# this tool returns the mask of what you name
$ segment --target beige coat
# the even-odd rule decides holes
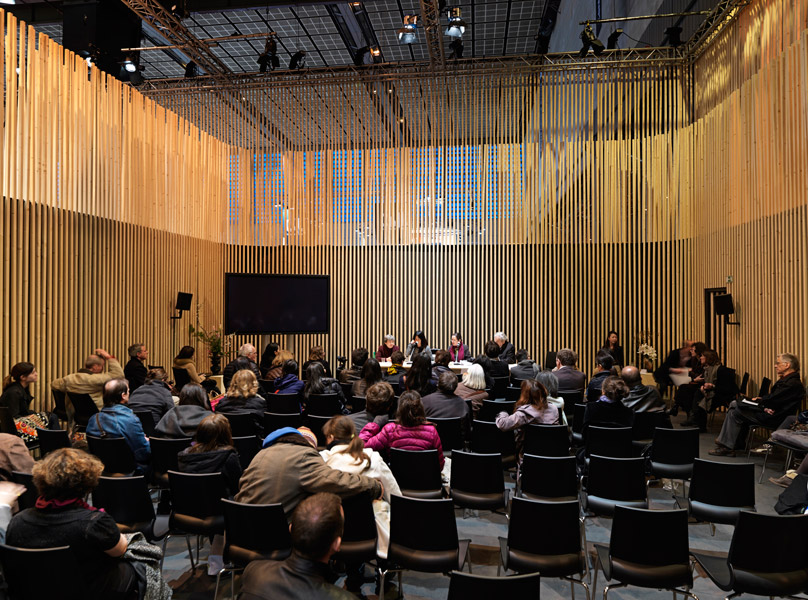
[[[89,394],[93,399],[99,410],[103,407],[103,390],[105,382],[117,378],[126,378],[118,360],[110,357],[107,361],[107,372],[97,373],[74,373],[53,381],[50,386],[58,391],[80,394]],[[73,412],[72,404],[66,399],[67,411],[71,416]]]
[[[202,383],[203,379],[198,373],[195,366],[193,360],[189,358],[185,359],[176,359],[175,357],[173,366],[176,368],[181,368],[185,369],[188,373],[190,380],[195,383],[200,384]]]

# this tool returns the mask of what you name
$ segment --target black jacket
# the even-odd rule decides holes
[[[586,385],[586,376],[583,372],[568,366],[563,366],[554,372],[558,381],[558,385],[559,395],[563,395],[566,392],[577,392],[584,393]]]
[[[167,384],[161,381],[153,380],[141,386],[133,393],[131,393],[129,400],[129,408],[137,412],[149,411],[152,414],[155,424],[159,423],[163,416],[175,407],[170,388]]]
[[[425,412],[427,418],[461,418],[461,432],[464,440],[470,440],[471,426],[471,417],[468,405],[463,398],[456,395],[447,395],[439,390],[423,397],[422,402]]]
[[[216,405],[216,412],[224,414],[229,413],[238,413],[247,412],[252,414],[258,436],[262,437],[263,433],[264,413],[267,409],[266,400],[259,396],[254,396],[245,399],[243,398],[234,399],[226,396]]]
[[[30,403],[33,399],[27,388],[23,387],[19,382],[13,382],[5,389],[0,397],[0,406],[8,407],[12,417],[15,418],[32,414],[29,408]]]
[[[242,470],[237,452],[232,448],[226,448],[205,452],[190,452],[191,448],[187,448],[178,454],[178,465],[179,471],[193,474],[212,473],[221,472],[225,480],[229,496],[231,497],[237,493]]]
[[[501,348],[500,347],[500,352],[498,357],[501,362],[506,363],[516,363],[514,345],[510,342],[505,342]]]
[[[595,402],[600,398],[603,382],[605,379],[611,375],[611,371],[601,371],[596,373],[589,382],[586,392],[586,402]]]
[[[583,421],[583,425],[585,430],[591,425],[605,427],[632,427],[634,420],[634,413],[620,402],[593,401],[587,403]]]
[[[759,408],[748,408],[739,402],[738,407],[744,414],[770,428],[777,428],[787,416],[796,414],[806,394],[805,388],[802,383],[799,372],[795,372],[781,378],[774,384],[769,394],[760,398]],[[765,407],[775,411],[773,415],[764,412]]]
[[[124,367],[124,374],[129,383],[130,393],[133,392],[144,384],[148,372],[146,368],[140,360],[136,358],[131,358]]]
[[[660,412],[665,410],[666,406],[658,389],[639,383],[631,388],[628,396],[622,400],[623,405],[635,412]]]
[[[189,437],[193,438],[200,423],[203,419],[213,414],[210,410],[198,406],[190,405],[185,406],[180,405],[167,412],[155,427],[155,436],[163,438],[176,439]]]
[[[540,369],[539,369],[534,361],[530,359],[525,359],[527,360],[520,361],[514,368],[510,369],[510,376],[512,381],[534,379]]]
[[[226,365],[223,371],[223,377],[224,393],[228,389],[231,381],[237,369],[238,363],[238,357]],[[250,362],[250,366],[257,379],[261,379],[261,372],[257,364],[251,361]]]
[[[293,551],[290,557],[280,562],[265,560],[252,561],[246,568],[241,578],[242,591],[239,596],[240,600],[356,600],[356,596],[334,585],[337,577],[327,564],[312,561]]]
[[[491,360],[491,366],[490,373],[491,377],[510,377],[510,370],[507,361],[505,361],[500,358],[499,360]]]

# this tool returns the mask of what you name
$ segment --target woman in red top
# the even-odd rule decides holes
[[[365,443],[365,447],[378,451],[394,448],[409,450],[426,450],[437,449],[440,467],[444,468],[444,458],[440,439],[436,427],[427,421],[419,392],[407,391],[401,395],[398,405],[397,421],[386,424],[382,429],[376,422],[369,422],[360,433],[360,437]]]

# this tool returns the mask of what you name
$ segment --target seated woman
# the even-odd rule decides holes
[[[273,381],[278,378],[283,376],[283,366],[286,361],[295,359],[293,355],[289,350],[279,349],[271,363],[271,367],[265,376],[265,380]]]
[[[181,438],[194,437],[200,422],[208,416],[212,415],[207,393],[200,385],[191,383],[184,386],[179,394],[179,404],[165,414],[155,427],[154,437],[177,439]]]
[[[27,548],[46,548],[69,546],[81,571],[77,575],[83,579],[88,591],[88,597],[97,599],[128,598],[139,588],[135,570],[130,563],[122,558],[127,548],[127,542],[111,516],[88,505],[85,500],[88,494],[96,487],[104,467],[99,459],[83,451],[71,448],[62,448],[50,453],[33,467],[33,481],[39,494],[35,507],[24,510],[12,518],[7,530],[6,543],[12,546]]]
[[[170,385],[167,383],[168,377],[164,370],[158,367],[147,372],[144,384],[138,387],[135,391],[130,393],[128,406],[134,411],[150,412],[155,424],[159,422],[166,413],[175,407]]]
[[[328,466],[340,471],[362,475],[380,480],[384,487],[384,497],[373,501],[373,505],[378,535],[377,548],[380,558],[386,558],[389,540],[390,514],[390,495],[401,495],[400,489],[391,471],[379,453],[365,447],[361,438],[355,435],[356,431],[353,421],[348,416],[335,416],[324,425],[322,434],[326,437],[327,449],[319,452]]]
[[[295,394],[302,393],[305,383],[298,378],[298,362],[292,358],[284,362],[282,369],[282,376],[274,380],[275,393],[282,394]]]
[[[431,364],[432,358],[432,351],[428,344],[426,337],[422,331],[418,330],[413,335],[412,341],[406,346],[405,355],[409,361],[413,361],[418,355],[423,354],[428,357]]]
[[[498,357],[499,357],[501,349],[494,340],[489,340],[484,346],[485,356],[490,360],[490,367],[488,372],[491,377],[510,377],[510,370],[508,363],[500,361]]]
[[[614,365],[620,368],[625,367],[623,348],[618,344],[619,338],[617,332],[612,330],[608,332],[606,341],[605,342],[601,349],[606,351],[613,357]]]
[[[195,351],[192,346],[185,346],[180,349],[178,354],[174,359],[173,364],[174,368],[186,369],[191,382],[200,384],[204,381],[205,377],[198,374],[196,368],[193,358]]]
[[[352,394],[357,397],[364,397],[368,388],[378,382],[383,380],[381,368],[378,361],[373,358],[369,358],[365,363],[362,369],[362,377],[353,383],[352,388]]]
[[[226,483],[228,497],[233,497],[237,492],[242,470],[238,455],[233,445],[230,424],[224,415],[212,414],[201,421],[197,430],[195,442],[188,448],[178,454],[178,468],[181,472],[197,474],[206,473],[221,473]],[[208,564],[208,575],[217,575],[223,566],[224,537],[216,534],[212,540]]]
[[[403,368],[404,356],[402,352],[396,351],[390,356],[391,365],[384,371],[384,379],[390,384],[394,386],[398,386],[401,377],[406,374],[406,370]]]
[[[715,404],[720,404],[723,398],[727,405],[737,394],[738,390],[735,382],[734,371],[723,366],[717,353],[711,349],[707,349],[700,355],[700,360],[703,370],[702,377],[704,382],[700,387],[695,397],[695,402],[690,418],[681,424],[684,427],[696,425],[702,433],[707,431],[707,425],[708,413],[716,408]]]
[[[547,400],[547,391],[543,385],[535,380],[523,380],[521,384],[521,394],[514,407],[514,412],[510,415],[503,411],[496,416],[496,426],[502,431],[515,431],[517,453],[521,457],[523,453],[524,433],[524,426],[531,424],[558,424],[559,415],[556,407],[549,404]]]
[[[394,352],[400,351],[400,348],[396,344],[395,336],[388,334],[384,336],[384,342],[378,348],[376,352],[375,357],[378,362],[384,362],[389,361]]]
[[[312,363],[308,368],[306,381],[303,393],[304,403],[309,399],[312,394],[336,394],[342,414],[348,414],[349,410],[346,406],[346,400],[342,388],[337,380],[330,377],[326,377],[322,365],[318,363]]]
[[[480,365],[483,369],[486,388],[490,389],[494,387],[494,382],[492,378],[494,375],[492,372],[492,360],[487,355],[483,354],[473,359],[472,363],[475,364]]]
[[[432,379],[437,382],[441,374],[445,372],[453,373],[449,367],[451,361],[449,352],[445,350],[438,350],[434,356],[434,365],[432,368]]]
[[[488,399],[488,394],[486,390],[486,383],[484,371],[482,366],[478,364],[474,364],[463,374],[462,379],[455,390],[455,394],[466,400],[471,400],[472,408],[474,419],[482,406],[483,400]]]
[[[548,404],[555,407],[559,412],[561,424],[567,425],[567,419],[564,411],[565,407],[565,403],[564,398],[558,395],[558,379],[552,371],[548,370],[542,370],[537,373],[535,379],[544,386],[547,392],[547,400]]]
[[[215,413],[250,413],[253,417],[256,434],[260,436],[263,434],[263,421],[266,410],[266,401],[258,394],[259,384],[252,370],[242,370],[236,372],[225,397],[215,406]]]
[[[259,367],[260,372],[263,379],[266,379],[267,372],[271,369],[273,361],[279,348],[278,344],[274,342],[270,342],[265,348],[261,356]]]
[[[452,333],[449,350],[450,356],[452,362],[457,362],[471,359],[472,357],[467,346],[463,341],[461,334],[458,332]]]
[[[438,449],[439,466],[442,470],[445,462],[440,439],[436,427],[427,421],[419,392],[409,391],[402,394],[399,400],[397,414],[397,421],[389,423],[381,427],[378,423],[368,422],[359,434],[367,448],[379,451],[385,451],[391,448],[398,448],[406,450],[423,450]]]
[[[323,366],[325,375],[328,377],[333,377],[328,361],[325,358],[325,353],[322,346],[317,345],[310,348],[308,359],[303,365],[302,368],[303,379],[305,380],[308,367],[311,363],[318,362]]]
[[[603,427],[632,427],[634,419],[634,412],[622,403],[623,398],[627,397],[630,390],[622,378],[615,376],[609,376],[603,381],[600,397],[594,402],[587,402],[583,420],[584,434],[585,439],[588,427],[592,425]]]
[[[415,358],[409,371],[400,377],[400,389],[418,392],[421,397],[437,391],[437,381],[433,378],[431,358],[427,357],[426,354],[419,354]]]
[[[27,443],[34,443],[37,439],[36,428],[47,429],[59,429],[58,420],[55,415],[47,412],[34,412],[30,410],[30,405],[33,400],[29,387],[38,380],[38,374],[33,364],[29,362],[21,362],[14,365],[11,369],[10,374],[5,377],[2,384],[2,395],[0,395],[0,406],[8,408],[11,416],[14,420],[18,435]]]

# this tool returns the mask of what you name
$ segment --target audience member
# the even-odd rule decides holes
[[[266,400],[258,395],[259,385],[254,373],[248,370],[242,370],[235,373],[225,396],[214,408],[217,413],[228,414],[248,412],[252,415],[256,431],[259,436],[263,433],[263,418],[266,411]]]
[[[189,383],[184,386],[180,392],[178,405],[167,412],[158,423],[155,428],[155,437],[175,439],[194,437],[198,427],[203,419],[213,414],[210,409],[210,405],[207,394],[199,384]]]
[[[388,423],[393,404],[394,391],[388,382],[381,381],[369,387],[366,392],[366,405],[365,410],[348,415],[353,422],[359,432],[368,422],[373,421],[382,426]]]
[[[391,364],[383,373],[386,381],[393,386],[398,386],[401,376],[407,372],[403,367],[404,355],[401,351],[395,351],[390,358]]]
[[[468,404],[462,398],[455,394],[459,382],[453,372],[449,371],[441,374],[438,379],[437,391],[423,397],[422,402],[426,418],[461,418],[461,431],[464,440],[470,440],[471,428],[471,416]]]
[[[381,368],[378,361],[374,358],[368,358],[363,366],[362,371],[361,379],[354,381],[352,387],[352,395],[358,397],[364,397],[368,388],[378,382],[383,380]]]
[[[390,510],[390,495],[401,495],[400,489],[390,469],[379,453],[365,447],[361,438],[357,436],[355,426],[351,419],[345,416],[335,416],[324,425],[323,431],[327,444],[327,449],[320,451],[321,455],[329,467],[345,472],[362,475],[376,479],[382,482],[384,489],[384,497],[373,502],[378,535],[377,547],[379,557],[386,559],[389,540]],[[346,582],[349,590],[356,592],[361,582],[354,581],[352,586],[351,581]],[[352,574],[349,570],[349,581]]]
[[[168,377],[165,371],[159,367],[148,371],[143,385],[135,391],[130,393],[128,405],[132,411],[147,411],[152,415],[155,425],[159,422],[167,412],[173,409],[175,405],[171,391],[171,386],[167,383]]]
[[[621,367],[624,365],[624,355],[622,346],[619,345],[619,338],[617,332],[611,329],[607,334],[607,338],[601,349],[607,351],[612,357],[614,365]]]
[[[519,349],[516,353],[516,365],[510,371],[510,376],[515,385],[521,380],[534,379],[540,370],[539,366],[531,358],[526,349]]]
[[[379,362],[384,362],[388,361],[394,352],[400,351],[400,348],[396,344],[396,340],[394,336],[390,334],[385,334],[383,343],[378,348],[375,355],[375,359]]]
[[[486,388],[485,374],[481,365],[474,364],[463,374],[461,383],[459,383],[454,393],[463,399],[471,402],[472,406],[473,417],[476,418],[476,414],[482,406],[483,401],[489,398]]]
[[[262,378],[267,379],[266,374],[272,367],[272,363],[280,346],[276,343],[271,341],[265,348],[260,359],[259,368]]]
[[[671,412],[675,417],[680,408],[692,418],[693,406],[700,389],[704,382],[704,366],[701,360],[702,355],[708,348],[703,342],[695,342],[689,349],[690,357],[685,366],[681,369],[669,369],[667,373],[689,374],[691,381],[677,386],[674,395],[674,403]]]
[[[428,343],[426,336],[422,330],[417,330],[413,335],[412,339],[407,346],[405,351],[405,355],[408,360],[413,361],[418,356],[422,354],[426,356],[431,364],[432,358],[432,351]]]
[[[492,340],[485,343],[485,354],[491,361],[490,373],[491,377],[501,378],[502,377],[510,377],[510,369],[507,362],[503,361],[499,358],[501,350],[497,343]]]
[[[308,359],[303,365],[302,368],[303,379],[305,380],[307,371],[309,365],[315,362],[319,363],[323,366],[325,375],[327,377],[333,377],[329,364],[325,357],[325,352],[322,346],[317,345],[311,347],[309,352]]]
[[[302,394],[305,382],[298,378],[298,372],[299,369],[297,361],[292,358],[284,362],[282,369],[282,376],[274,380],[275,393],[286,394]]]
[[[303,392],[304,401],[308,401],[312,394],[336,394],[342,414],[348,414],[349,411],[346,405],[346,400],[342,389],[339,383],[334,378],[325,377],[323,366],[318,363],[313,363],[308,367],[307,376]]]
[[[6,544],[6,534],[9,523],[12,517],[12,509],[17,503],[18,498],[27,491],[25,485],[15,483],[8,481],[0,481],[0,544]],[[1,435],[9,435],[7,434],[0,434]]]
[[[586,437],[586,429],[591,425],[602,427],[629,427],[633,425],[634,417],[634,412],[623,404],[623,399],[629,395],[629,388],[621,378],[616,376],[609,376],[604,379],[602,383],[601,395],[597,400],[587,403],[583,421],[584,431],[584,437]]]
[[[90,394],[99,410],[103,407],[103,394],[104,384],[113,379],[124,377],[124,373],[117,359],[102,349],[96,349],[93,354],[85,359],[84,368],[77,372],[55,380],[51,382],[51,388],[59,391],[77,394]],[[73,431],[75,424],[74,416],[75,412],[71,400],[66,398],[66,410],[68,418],[68,430]],[[108,371],[104,373],[105,363],[108,367]]]
[[[374,499],[383,497],[383,485],[375,479],[334,470],[327,466],[311,441],[302,431],[286,427],[272,432],[264,439],[263,448],[252,461],[240,479],[240,489],[235,499],[239,502],[254,504],[281,503],[288,518],[299,503],[308,496],[323,491],[329,491],[345,497],[368,491]]]
[[[685,373],[693,356],[693,348],[696,341],[690,340],[684,340],[680,348],[671,351],[666,358],[654,372],[653,376],[662,390],[671,385],[670,373],[681,374]]]
[[[467,345],[463,341],[462,335],[458,332],[452,333],[449,349],[450,357],[451,361],[456,362],[468,360],[472,357]]]
[[[608,351],[600,350],[596,356],[595,365],[595,373],[589,382],[586,393],[586,402],[596,402],[601,395],[601,388],[604,380],[608,377],[613,375],[612,370],[614,363],[612,356]]]
[[[104,467],[99,459],[80,450],[63,447],[50,453],[33,467],[33,481],[39,494],[35,508],[26,509],[13,517],[8,527],[6,541],[9,545],[25,548],[48,548],[69,546],[79,568],[78,576],[83,579],[90,598],[105,600],[113,598],[130,598],[133,591],[137,597],[138,581],[134,567],[122,557],[127,548],[126,538],[121,534],[115,521],[109,514],[89,506],[84,499],[96,487]]]
[[[37,438],[37,428],[54,429],[59,428],[58,417],[47,412],[34,412],[30,410],[30,405],[34,398],[30,392],[30,386],[38,380],[38,374],[33,364],[29,362],[21,362],[15,364],[8,375],[2,381],[2,395],[0,395],[0,406],[8,408],[10,416],[14,419],[17,433],[25,442],[34,442]]]
[[[629,391],[628,395],[622,399],[622,404],[636,413],[643,412],[664,412],[666,407],[658,388],[642,384],[642,377],[638,368],[633,366],[626,366],[621,371],[621,377],[628,387]]]
[[[90,418],[86,428],[87,435],[97,437],[123,437],[128,445],[141,472],[145,472],[149,465],[151,456],[150,446],[139,419],[127,405],[129,396],[128,383],[124,378],[110,380],[104,385],[103,396],[104,407],[97,413]]]
[[[252,561],[246,568],[241,578],[240,600],[293,600],[306,599],[355,600],[356,596],[331,584],[336,578],[329,565],[330,557],[339,550],[344,526],[344,516],[339,497],[329,493],[318,493],[304,500],[292,514],[290,528],[293,551],[291,556],[283,561]]]
[[[246,343],[239,348],[238,355],[235,359],[226,365],[223,371],[223,382],[224,388],[229,388],[233,376],[238,370],[249,369],[254,373],[257,379],[261,379],[261,372],[257,363],[257,351],[254,345]]]
[[[279,349],[272,361],[270,369],[265,373],[265,379],[269,381],[273,381],[278,378],[283,376],[283,365],[289,360],[294,360],[294,356],[290,351],[283,349]]]
[[[351,354],[351,367],[347,369],[344,369],[339,373],[338,378],[339,382],[344,383],[352,383],[357,380],[361,379],[364,365],[368,358],[368,350],[365,348],[355,348]]]
[[[516,362],[514,345],[509,341],[507,335],[503,332],[495,332],[493,340],[497,345],[499,349],[499,355],[498,357],[500,361],[507,364],[511,364]]]
[[[577,353],[568,348],[561,348],[556,355],[556,366],[554,373],[558,381],[558,391],[559,395],[563,396],[568,400],[567,396],[576,396],[580,395],[583,402],[583,395],[586,385],[586,376],[583,372],[578,370],[576,366],[578,359]]]
[[[496,417],[496,425],[500,431],[515,431],[516,445],[519,456],[523,456],[524,432],[524,426],[531,424],[559,424],[559,414],[558,409],[547,402],[547,392],[543,385],[534,379],[521,381],[521,394],[514,407],[513,413],[509,416],[507,412],[500,412]]]
[[[27,447],[23,441],[19,436],[10,434],[0,433],[0,480],[10,480],[13,472],[31,473],[34,465],[34,461]]]
[[[707,349],[699,357],[702,368],[702,384],[699,388],[694,399],[692,410],[688,419],[684,422],[683,426],[696,426],[703,432],[707,432],[707,421],[708,413],[715,408],[714,403],[718,393],[722,391],[722,396],[734,398],[737,394],[734,371],[722,365],[717,352]]]
[[[432,379],[437,381],[441,374],[445,372],[453,373],[449,367],[451,361],[449,352],[445,350],[438,350],[434,355],[434,364],[432,368]]]
[[[397,448],[408,450],[424,450],[437,449],[438,453],[440,468],[444,468],[444,458],[440,438],[434,425],[427,422],[420,394],[413,391],[409,391],[402,394],[399,400],[397,415],[397,422],[392,422],[380,427],[378,423],[370,422],[359,433],[366,447],[379,451]]]
[[[130,385],[130,392],[134,392],[145,383],[147,372],[147,368],[144,363],[148,360],[148,351],[145,345],[141,343],[136,343],[128,347],[128,352],[129,360],[124,367],[124,374]]]
[[[716,440],[716,448],[708,453],[715,456],[735,456],[734,451],[744,428],[749,425],[761,425],[770,429],[776,429],[788,416],[796,413],[805,396],[805,390],[800,377],[800,367],[798,358],[794,354],[784,353],[777,356],[775,368],[778,377],[769,394],[751,399],[757,405],[740,404],[736,401],[731,402],[720,433]]]
[[[808,423],[806,423],[806,415],[804,411],[797,415],[791,415],[787,417],[776,430],[771,433],[771,440],[785,444],[788,446],[801,449],[804,453],[808,453]],[[794,480],[791,472],[789,472],[778,478],[770,477],[769,481],[781,487],[790,487]],[[806,455],[796,470],[796,474],[804,475],[808,475],[808,455]],[[764,450],[771,451],[771,445],[768,444],[764,445]]]
[[[422,396],[429,394],[437,389],[436,382],[432,377],[432,365],[431,360],[424,352],[416,356],[409,371],[400,378],[400,388],[411,391],[416,391]]]
[[[484,354],[476,357],[472,362],[472,364],[476,364],[481,366],[483,370],[485,380],[486,388],[491,389],[495,386],[492,377],[492,361],[489,357]]]
[[[193,358],[196,350],[191,346],[186,346],[182,347],[173,362],[173,367],[179,369],[183,369],[187,372],[190,382],[200,384],[204,381],[205,376],[198,373]]]
[[[559,419],[562,424],[567,425],[567,418],[565,412],[565,399],[559,394],[558,387],[558,380],[555,374],[549,370],[540,370],[534,378],[543,385],[547,393],[547,401],[550,406],[554,406],[559,412]]]

